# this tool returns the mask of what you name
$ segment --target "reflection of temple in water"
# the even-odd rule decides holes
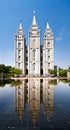
[[[48,120],[52,114],[52,113],[54,109],[54,85],[48,83],[48,80],[45,80],[44,78],[43,83],[43,103],[44,111],[47,117]]]
[[[18,114],[19,119],[23,119],[22,118],[24,112],[25,100],[25,81],[23,79],[22,84],[23,85],[17,86],[15,88],[15,100],[16,108],[15,108]]]
[[[27,80],[23,80],[22,85],[15,87],[15,98],[16,106],[16,110],[20,119],[22,119],[23,115],[24,115],[24,111],[26,99],[27,97],[28,107],[29,105],[28,109],[29,117],[33,122],[33,125],[35,125],[38,118],[39,118],[40,110],[40,100],[42,104],[43,102],[43,109],[45,114],[47,118],[48,119],[49,119],[53,112],[54,108],[54,85],[48,83],[48,80],[44,79],[40,80],[41,79],[29,79]]]
[[[40,107],[40,79],[35,79],[37,80],[32,79],[34,80],[30,79],[28,82],[28,96],[29,110],[29,114],[33,122],[33,124],[35,124],[37,119],[39,115]]]

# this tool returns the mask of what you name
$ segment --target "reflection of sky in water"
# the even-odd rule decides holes
[[[69,128],[70,126],[70,88],[68,84],[65,84],[61,82],[58,83],[58,85],[48,84],[48,81],[44,80],[41,83],[40,80],[34,80],[32,79],[27,82],[23,81],[22,85],[14,87],[11,87],[11,85],[5,85],[5,87],[0,87],[0,128],[6,128],[8,129],[14,127],[14,129],[24,128],[28,127],[29,128],[33,127],[40,128]]]
[[[55,99],[60,98],[58,99],[62,99],[60,101],[64,100],[63,101],[69,100],[67,99],[70,98],[70,88],[68,84],[65,84],[61,82],[55,87],[54,96],[55,94]]]
[[[55,88],[54,95],[55,101],[54,102],[55,112],[54,110],[54,115],[56,114],[58,116],[55,116],[56,118],[59,117],[57,118],[61,121],[62,119],[65,123],[68,119],[68,123],[67,121],[68,125],[70,122],[70,88],[68,84],[65,84],[60,82],[58,86]]]
[[[14,108],[12,107],[14,104],[14,89],[13,89],[8,85],[6,85],[6,86],[2,88],[0,86],[0,113],[3,114],[1,113],[5,114],[4,113],[6,114],[10,112],[10,110],[13,110],[10,108]]]

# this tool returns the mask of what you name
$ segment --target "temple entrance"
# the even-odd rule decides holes
[[[41,75],[43,75],[43,69],[41,69]]]
[[[28,69],[26,69],[26,75],[28,75]]]

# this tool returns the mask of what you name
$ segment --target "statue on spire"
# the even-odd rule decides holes
[[[33,18],[32,25],[37,25],[36,20],[35,13],[36,15],[35,9],[33,12]]]
[[[50,29],[49,23],[47,22],[46,28],[49,29]]]
[[[20,29],[22,29],[22,21],[20,20],[19,30]]]
[[[34,16],[36,13],[35,9],[33,12]]]

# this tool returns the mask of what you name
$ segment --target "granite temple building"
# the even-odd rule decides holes
[[[21,21],[17,32],[15,36],[15,67],[23,70],[23,75],[26,76],[47,76],[48,74],[48,70],[50,69],[54,69],[54,35],[50,26],[49,27],[49,23],[47,21],[46,27],[43,38],[43,42],[41,44],[40,39],[40,31],[37,24],[35,12],[34,11],[33,16],[32,23],[29,30],[28,35],[28,43],[27,43],[24,33],[22,26],[22,22]]]

